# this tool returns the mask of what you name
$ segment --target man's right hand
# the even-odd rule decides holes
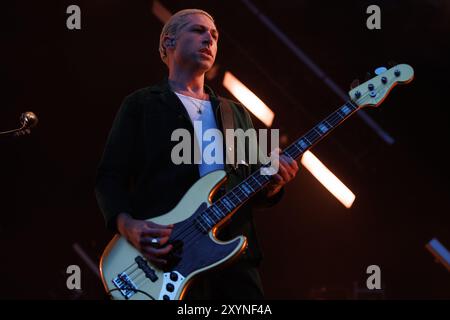
[[[120,234],[123,236],[136,248],[150,261],[159,267],[162,267],[167,264],[167,260],[163,257],[170,252],[173,246],[167,243],[172,232],[173,228],[173,224],[166,226],[160,225],[149,221],[133,219],[128,213],[120,213],[117,218],[117,228]]]

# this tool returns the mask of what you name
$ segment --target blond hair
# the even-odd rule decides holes
[[[164,45],[164,37],[167,36],[173,37],[175,40],[177,37],[179,32],[182,28],[188,24],[186,17],[193,14],[202,14],[208,17],[214,24],[214,19],[210,14],[205,11],[198,9],[185,9],[179,11],[172,15],[170,19],[166,22],[162,29],[160,36],[159,47],[159,52],[162,60],[167,66],[167,53],[166,48]]]

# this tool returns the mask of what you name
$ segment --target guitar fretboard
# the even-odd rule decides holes
[[[261,170],[257,170],[201,213],[196,219],[196,224],[202,231],[207,232],[210,230],[227,216],[264,188],[271,181],[271,176],[261,174]],[[319,123],[304,135],[295,141],[285,149],[282,153],[296,160],[305,152],[311,148],[329,133],[357,111],[358,107],[349,101],[342,106]],[[261,167],[268,167],[269,163]]]

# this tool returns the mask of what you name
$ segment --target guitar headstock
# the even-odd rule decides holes
[[[414,78],[414,71],[412,67],[406,64],[400,64],[384,71],[384,70],[375,77],[352,89],[349,93],[349,95],[354,104],[359,106],[361,108],[369,106],[376,107],[382,103],[382,102],[387,96],[392,88],[396,85],[409,83]]]

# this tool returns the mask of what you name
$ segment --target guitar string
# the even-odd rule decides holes
[[[189,224],[188,226],[183,229],[179,230],[180,231],[172,236],[178,240],[182,234],[184,238],[182,238],[182,244],[178,245],[179,246],[175,245],[172,249],[172,250],[176,250],[177,249],[182,245],[189,245],[198,237],[207,235],[209,232],[205,234],[206,233],[201,232],[199,233],[194,224]],[[256,190],[260,187],[261,187],[262,190],[262,186],[258,186],[254,189],[251,183],[252,182],[248,182],[252,176],[255,180],[254,174],[252,174],[248,177],[242,182],[237,186],[232,189],[229,193],[232,193],[236,188],[245,198],[245,195],[238,187],[245,182],[249,183],[252,188],[255,192],[252,194],[255,195],[261,190]],[[199,214],[199,216],[203,215],[207,210],[211,208],[211,206],[215,205],[219,207],[220,207],[220,204],[224,210],[227,211],[229,210],[222,204],[221,200],[228,195],[224,195],[210,206]],[[339,119],[339,115],[337,113],[340,109],[348,103],[350,102],[353,105],[358,106],[356,105],[354,104],[352,100],[350,100],[347,102],[342,106],[325,119],[326,119],[330,118],[330,121],[334,121]],[[340,120],[345,120],[350,117],[353,113],[357,112],[357,111],[361,108],[357,107],[357,109],[353,110],[351,114],[349,114],[345,117],[344,117]],[[366,98],[369,94],[370,96],[370,91],[359,98],[359,99]],[[287,149],[292,147],[295,146],[295,142],[286,148],[286,150],[282,154],[286,152]],[[133,279],[137,279],[140,275],[144,274],[143,270]],[[382,86],[381,88],[377,90],[372,90],[377,92],[378,94],[383,88]],[[300,154],[294,157],[297,157],[306,150],[297,150],[301,152],[300,153]],[[127,269],[132,266],[137,264],[136,263],[132,263]],[[269,180],[265,182],[264,181],[263,187],[267,184]],[[310,131],[315,129],[316,127],[315,125]],[[333,120],[331,117],[335,117],[337,118]],[[318,137],[321,137],[320,133]],[[139,267],[138,270],[142,270]],[[308,133],[304,135],[305,137]],[[222,218],[223,219],[227,214]],[[208,226],[209,228],[209,224],[207,224]],[[145,277],[144,280],[145,282]],[[141,283],[143,282],[142,280]]]
[[[262,187],[258,185],[253,185],[254,183],[249,179],[252,177],[256,179],[255,175],[250,176],[240,184],[231,190],[232,191],[228,192],[236,197],[238,201],[238,205],[234,204],[233,200],[229,199],[235,207],[233,210],[235,210],[237,206],[241,205],[243,203],[241,197],[247,200],[249,197],[241,190],[240,185],[247,183],[253,190],[261,188],[262,190]],[[225,211],[229,211],[229,209],[221,203],[222,198],[221,198],[200,214],[198,215],[202,216],[206,213],[210,219],[215,223],[219,222],[220,220],[216,222],[207,211],[209,209],[214,205],[220,208],[221,206]],[[342,120],[346,118],[344,118],[335,113],[326,118],[328,121],[333,122],[340,119]],[[188,228],[180,230],[178,234],[174,234],[173,238],[178,238],[182,235],[187,231],[191,231],[189,227]],[[292,152],[287,151],[295,146],[297,150],[293,149],[296,153],[303,152],[296,147],[294,143],[291,146],[287,147],[284,153],[288,152],[291,156]],[[263,186],[271,180],[262,181]],[[189,232],[186,236],[185,240],[189,240],[187,237],[193,232]],[[314,133],[319,137],[323,136],[316,132]],[[296,158],[300,155],[295,154],[293,158]],[[206,224],[211,228],[208,223],[206,220]],[[210,210],[214,215],[214,210]],[[225,217],[220,217],[223,218]]]
[[[198,231],[194,226],[190,225],[187,228],[181,229],[178,233],[174,233],[173,237],[176,239],[180,239],[181,238],[186,245],[190,244],[199,236],[203,236],[207,234],[202,233],[198,235]],[[218,207],[221,214],[224,211],[221,210],[229,211],[221,202],[222,198],[220,198],[209,207],[199,214],[199,217],[205,213],[209,215],[206,211],[215,212],[210,208],[214,205]],[[239,195],[244,197],[245,201],[249,199],[246,194],[242,192],[238,185],[229,192],[229,194],[235,194],[239,202],[241,202]],[[145,273],[139,268],[136,269],[140,271],[135,277],[130,277],[138,286],[145,282],[146,278],[141,281],[137,282],[137,279]],[[337,120],[342,120],[346,119],[341,117],[335,112],[325,119],[329,121],[333,122]],[[247,183],[253,190],[257,190],[258,186],[256,182],[251,182],[249,175],[242,183]],[[293,143],[286,149],[284,153],[290,148],[294,147],[296,145]],[[303,152],[296,147],[295,152]],[[180,246],[175,246],[172,250],[176,250]],[[295,158],[299,155],[294,155]],[[254,195],[258,192],[254,192],[253,195]],[[130,276],[135,272],[133,271]],[[225,197],[226,195],[222,196]],[[237,204],[240,205],[241,203]],[[214,220],[211,221],[215,222]]]
[[[206,233],[198,233],[198,230],[191,224],[186,228],[185,228],[180,232],[172,237],[179,239],[181,234],[188,232],[188,233],[183,235],[182,239],[184,244],[191,244],[194,239],[198,238],[198,236],[203,236],[208,234]],[[228,210],[223,204],[219,202],[222,198],[220,198],[213,204],[218,206],[221,210],[220,213],[223,210]],[[130,279],[134,281],[136,279],[141,275],[145,273],[139,268],[135,268],[140,271],[137,275],[136,277],[131,277],[131,275],[135,272],[133,271],[130,273]],[[174,244],[174,248],[171,250],[175,250],[179,248],[179,246],[175,245]],[[126,270],[135,265],[137,264],[135,263],[134,263],[129,266]],[[210,207],[206,209],[200,214],[201,214],[205,213]],[[240,191],[240,190],[236,188],[237,190],[241,192],[241,195],[245,196],[245,194]],[[233,188],[230,192],[231,194],[231,192],[235,193]],[[146,280],[144,278],[144,280],[139,283],[141,283]],[[225,197],[226,195],[222,196]]]
[[[189,225],[184,230],[180,230],[178,234],[173,236],[174,238],[179,236],[187,231],[188,232],[190,232],[186,235],[189,236],[192,232],[196,230],[195,226]],[[350,100],[330,115],[332,117],[338,117],[337,111],[339,110],[348,103],[355,104]],[[352,111],[353,112],[349,114],[342,118],[342,120],[345,120],[358,110],[358,106],[356,109]],[[245,182],[250,179],[253,175],[254,174],[252,174],[235,188],[230,191],[232,191],[238,187],[244,182]],[[360,97],[359,99],[368,97],[369,94],[370,96],[370,91]],[[220,204],[220,200],[226,196],[227,195],[225,195],[215,202],[213,205],[219,202]],[[379,89],[373,91],[380,92],[383,88],[384,87],[379,87]],[[200,215],[202,215],[207,209],[205,209]],[[314,130],[315,126],[309,131]],[[292,144],[288,147],[295,145],[296,144]],[[319,134],[319,139],[322,135]],[[195,239],[195,235],[194,238],[193,238],[189,240]],[[266,183],[268,182],[264,182],[264,186]],[[325,118],[326,119],[329,117]]]
[[[185,232],[192,233],[189,231],[193,231],[192,226],[189,225],[184,229],[179,230],[179,232],[174,234],[173,236],[174,238],[178,238],[184,234]],[[236,191],[237,197],[239,202],[241,202],[239,198],[239,195],[244,196],[245,199],[247,197],[246,196],[239,188],[235,188],[229,193],[233,193],[233,191]],[[203,217],[205,212],[206,212],[207,217],[211,219],[213,222],[217,222],[205,211],[209,209],[207,209],[201,213],[202,214],[198,214]],[[227,208],[220,202],[220,198],[216,203],[212,204],[218,206],[222,205],[226,210],[227,212]],[[338,114],[337,116],[334,112],[331,116],[332,117],[337,117],[334,119],[338,118]],[[210,227],[211,227],[207,221],[205,221],[209,228]],[[329,115],[326,119],[330,118],[329,121],[332,121]],[[322,136],[319,133],[319,137]],[[215,217],[213,210],[212,212]],[[231,202],[234,202],[231,200],[230,198]]]
[[[199,237],[207,234],[200,232],[194,227],[196,226],[191,224],[185,228],[180,230],[178,233],[174,233],[173,237],[176,239],[182,239],[184,245],[190,245],[195,240]],[[258,185],[256,186],[257,182],[251,182],[251,178],[257,179],[253,173],[252,175],[246,178],[242,183],[231,190],[228,194],[234,194],[238,201],[241,202],[239,195],[241,196],[246,200],[248,199],[246,194],[242,192],[239,186],[245,182],[250,185],[253,190],[262,189],[265,184],[271,179],[262,182],[262,186]],[[229,211],[229,209],[222,203],[221,199],[228,195],[224,195],[210,206],[199,214],[200,217],[206,213],[210,218],[208,211],[209,209],[212,212],[211,206],[215,205],[219,208],[221,213],[223,213],[222,210]],[[337,114],[337,111],[332,114],[326,118],[328,121],[333,122],[337,120],[344,120],[347,119]],[[289,148],[295,147],[293,152],[305,152],[296,147],[294,143],[287,147],[284,153],[286,153]],[[145,272],[141,271],[136,277],[132,278],[133,281],[141,276]],[[320,137],[323,136],[316,132],[313,131],[311,132]],[[180,247],[176,245],[174,245],[173,251]],[[237,207],[231,199],[230,200],[235,206],[234,211]],[[138,283],[140,284],[145,281],[145,277],[144,279]],[[295,154],[294,156],[296,159],[299,155]],[[210,219],[214,222],[216,222],[211,217]],[[254,192],[253,195],[254,195],[258,192]],[[354,112],[358,110],[355,108]],[[315,126],[314,128],[309,131],[314,130]],[[238,203],[238,207],[241,203]],[[348,118],[351,114],[346,117]],[[210,227],[207,222],[208,227]]]
[[[196,239],[199,236],[204,236],[208,234],[201,233],[199,234],[191,231],[186,236],[185,234],[184,243],[192,243],[192,240]],[[146,278],[142,279],[141,281],[137,282],[137,279],[145,272],[138,268],[136,269],[140,271],[139,272],[134,278],[130,275],[134,273],[134,271],[129,275],[131,280],[137,284],[135,285],[142,285],[146,280]],[[173,250],[176,250],[178,246],[174,246]],[[199,231],[194,227],[193,231]],[[186,228],[185,231],[186,231],[191,228]],[[135,265],[137,263],[133,263],[131,266]],[[224,207],[223,205],[223,209],[226,209],[225,205]],[[208,209],[206,209],[201,213],[203,213]],[[176,238],[179,238],[178,234]],[[232,192],[233,190],[229,191]]]
[[[229,193],[235,196],[239,202],[239,206],[242,201],[240,195],[247,200],[247,195],[241,191],[240,185],[245,183],[250,184],[253,190],[256,188],[252,184],[250,178],[255,176],[254,175],[250,176],[236,187],[232,189]],[[206,211],[209,209],[211,211],[215,217],[214,210],[210,208],[214,205],[218,206],[221,205],[226,211],[228,210],[221,202],[222,198],[211,205],[209,208],[202,212],[200,215],[206,214],[212,221],[216,223],[215,219]],[[329,122],[333,122],[339,119],[343,119],[343,117],[334,113],[326,118]],[[174,237],[180,237],[186,229],[182,229],[176,234],[174,234]],[[285,149],[287,150],[295,146],[295,144],[293,144]],[[319,135],[320,138],[322,135],[316,132],[315,134]],[[229,200],[235,205],[232,199]],[[211,226],[206,222],[209,228]],[[297,157],[298,155],[293,156]],[[256,186],[257,188],[260,186]],[[225,217],[220,217],[223,218]],[[188,229],[189,231],[189,226]]]
[[[236,194],[239,201],[239,195],[243,196],[243,197],[247,198],[245,194],[240,190],[239,186],[237,186],[237,187],[231,190],[229,194]],[[186,232],[193,231],[192,226],[188,226],[187,228],[181,230],[173,235],[174,238],[178,238]],[[219,207],[222,207],[225,211],[229,211],[227,207],[222,204],[222,200],[225,196],[213,204]],[[250,183],[254,190],[255,188],[256,187],[258,190],[259,186],[257,186],[252,186],[252,183],[253,184],[250,179],[252,177],[249,177],[248,182],[246,178],[245,182]],[[210,217],[211,217],[208,213],[207,211],[208,209],[204,210],[199,216],[204,216],[205,212]],[[207,227],[211,227],[207,221],[204,222],[209,226]],[[210,219],[215,222],[212,217]],[[235,203],[230,199],[233,204]],[[264,182],[262,183],[264,184],[268,181]],[[334,116],[337,117],[337,115]],[[254,175],[251,176],[254,177]]]

